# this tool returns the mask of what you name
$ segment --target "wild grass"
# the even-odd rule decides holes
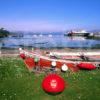
[[[46,93],[42,90],[41,85],[42,81],[45,76],[44,74],[35,75],[34,73],[30,73],[25,66],[23,62],[20,58],[0,58],[0,100],[100,100],[100,70],[98,69],[90,71],[83,70],[76,73],[69,71],[65,73],[61,73],[61,75],[64,79],[66,82],[66,88],[61,94],[55,95],[51,95]]]

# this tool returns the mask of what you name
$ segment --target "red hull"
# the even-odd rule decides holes
[[[78,71],[78,67],[73,63],[68,63],[57,61],[56,62],[56,67],[61,69],[61,67],[65,64],[70,70],[74,71]],[[45,67],[49,67],[50,69],[52,61],[50,60],[40,58],[40,59],[37,65],[41,67],[41,68]],[[26,63],[27,68],[31,70],[32,69],[36,66],[33,58],[26,58],[24,61],[25,65]]]
[[[78,68],[83,69],[92,70],[96,68],[97,67],[93,65],[93,64],[85,62],[86,63],[81,63],[76,65],[73,63],[66,63],[64,62],[56,61],[56,67],[61,69],[61,68],[64,64],[67,65],[68,68],[73,71],[78,71]],[[51,62],[53,61],[44,59],[41,58],[39,62],[38,61],[38,66],[42,67],[40,68],[45,67],[51,67]],[[35,67],[36,66],[33,58],[26,58],[24,61],[24,62],[29,70],[30,69],[31,69]]]
[[[33,58],[26,58],[24,61],[25,64],[28,69],[33,69],[35,67],[35,63]]]

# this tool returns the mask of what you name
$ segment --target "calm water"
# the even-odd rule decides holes
[[[2,39],[0,39],[0,48],[12,48],[27,47],[32,47],[47,48],[54,48],[59,47],[57,48],[70,47],[72,48],[77,47],[81,48],[85,47],[90,48],[94,47],[94,48],[98,46],[100,46],[100,40],[88,40],[82,37],[77,37],[71,38],[67,37],[62,34],[55,34],[57,35],[53,34],[49,34],[41,35],[37,34],[39,35],[33,34],[34,35],[30,34],[24,34],[24,36],[20,38],[14,37],[10,37]]]

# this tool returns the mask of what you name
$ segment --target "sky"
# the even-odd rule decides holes
[[[88,29],[86,30],[100,29],[100,0],[0,0],[0,27],[3,27],[9,30],[13,31],[17,30],[18,31],[50,31],[63,31],[73,29]]]

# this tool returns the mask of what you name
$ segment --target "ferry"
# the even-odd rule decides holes
[[[88,37],[91,33],[84,30],[80,30],[82,31],[71,31],[67,33],[63,34],[66,36],[81,36]]]

